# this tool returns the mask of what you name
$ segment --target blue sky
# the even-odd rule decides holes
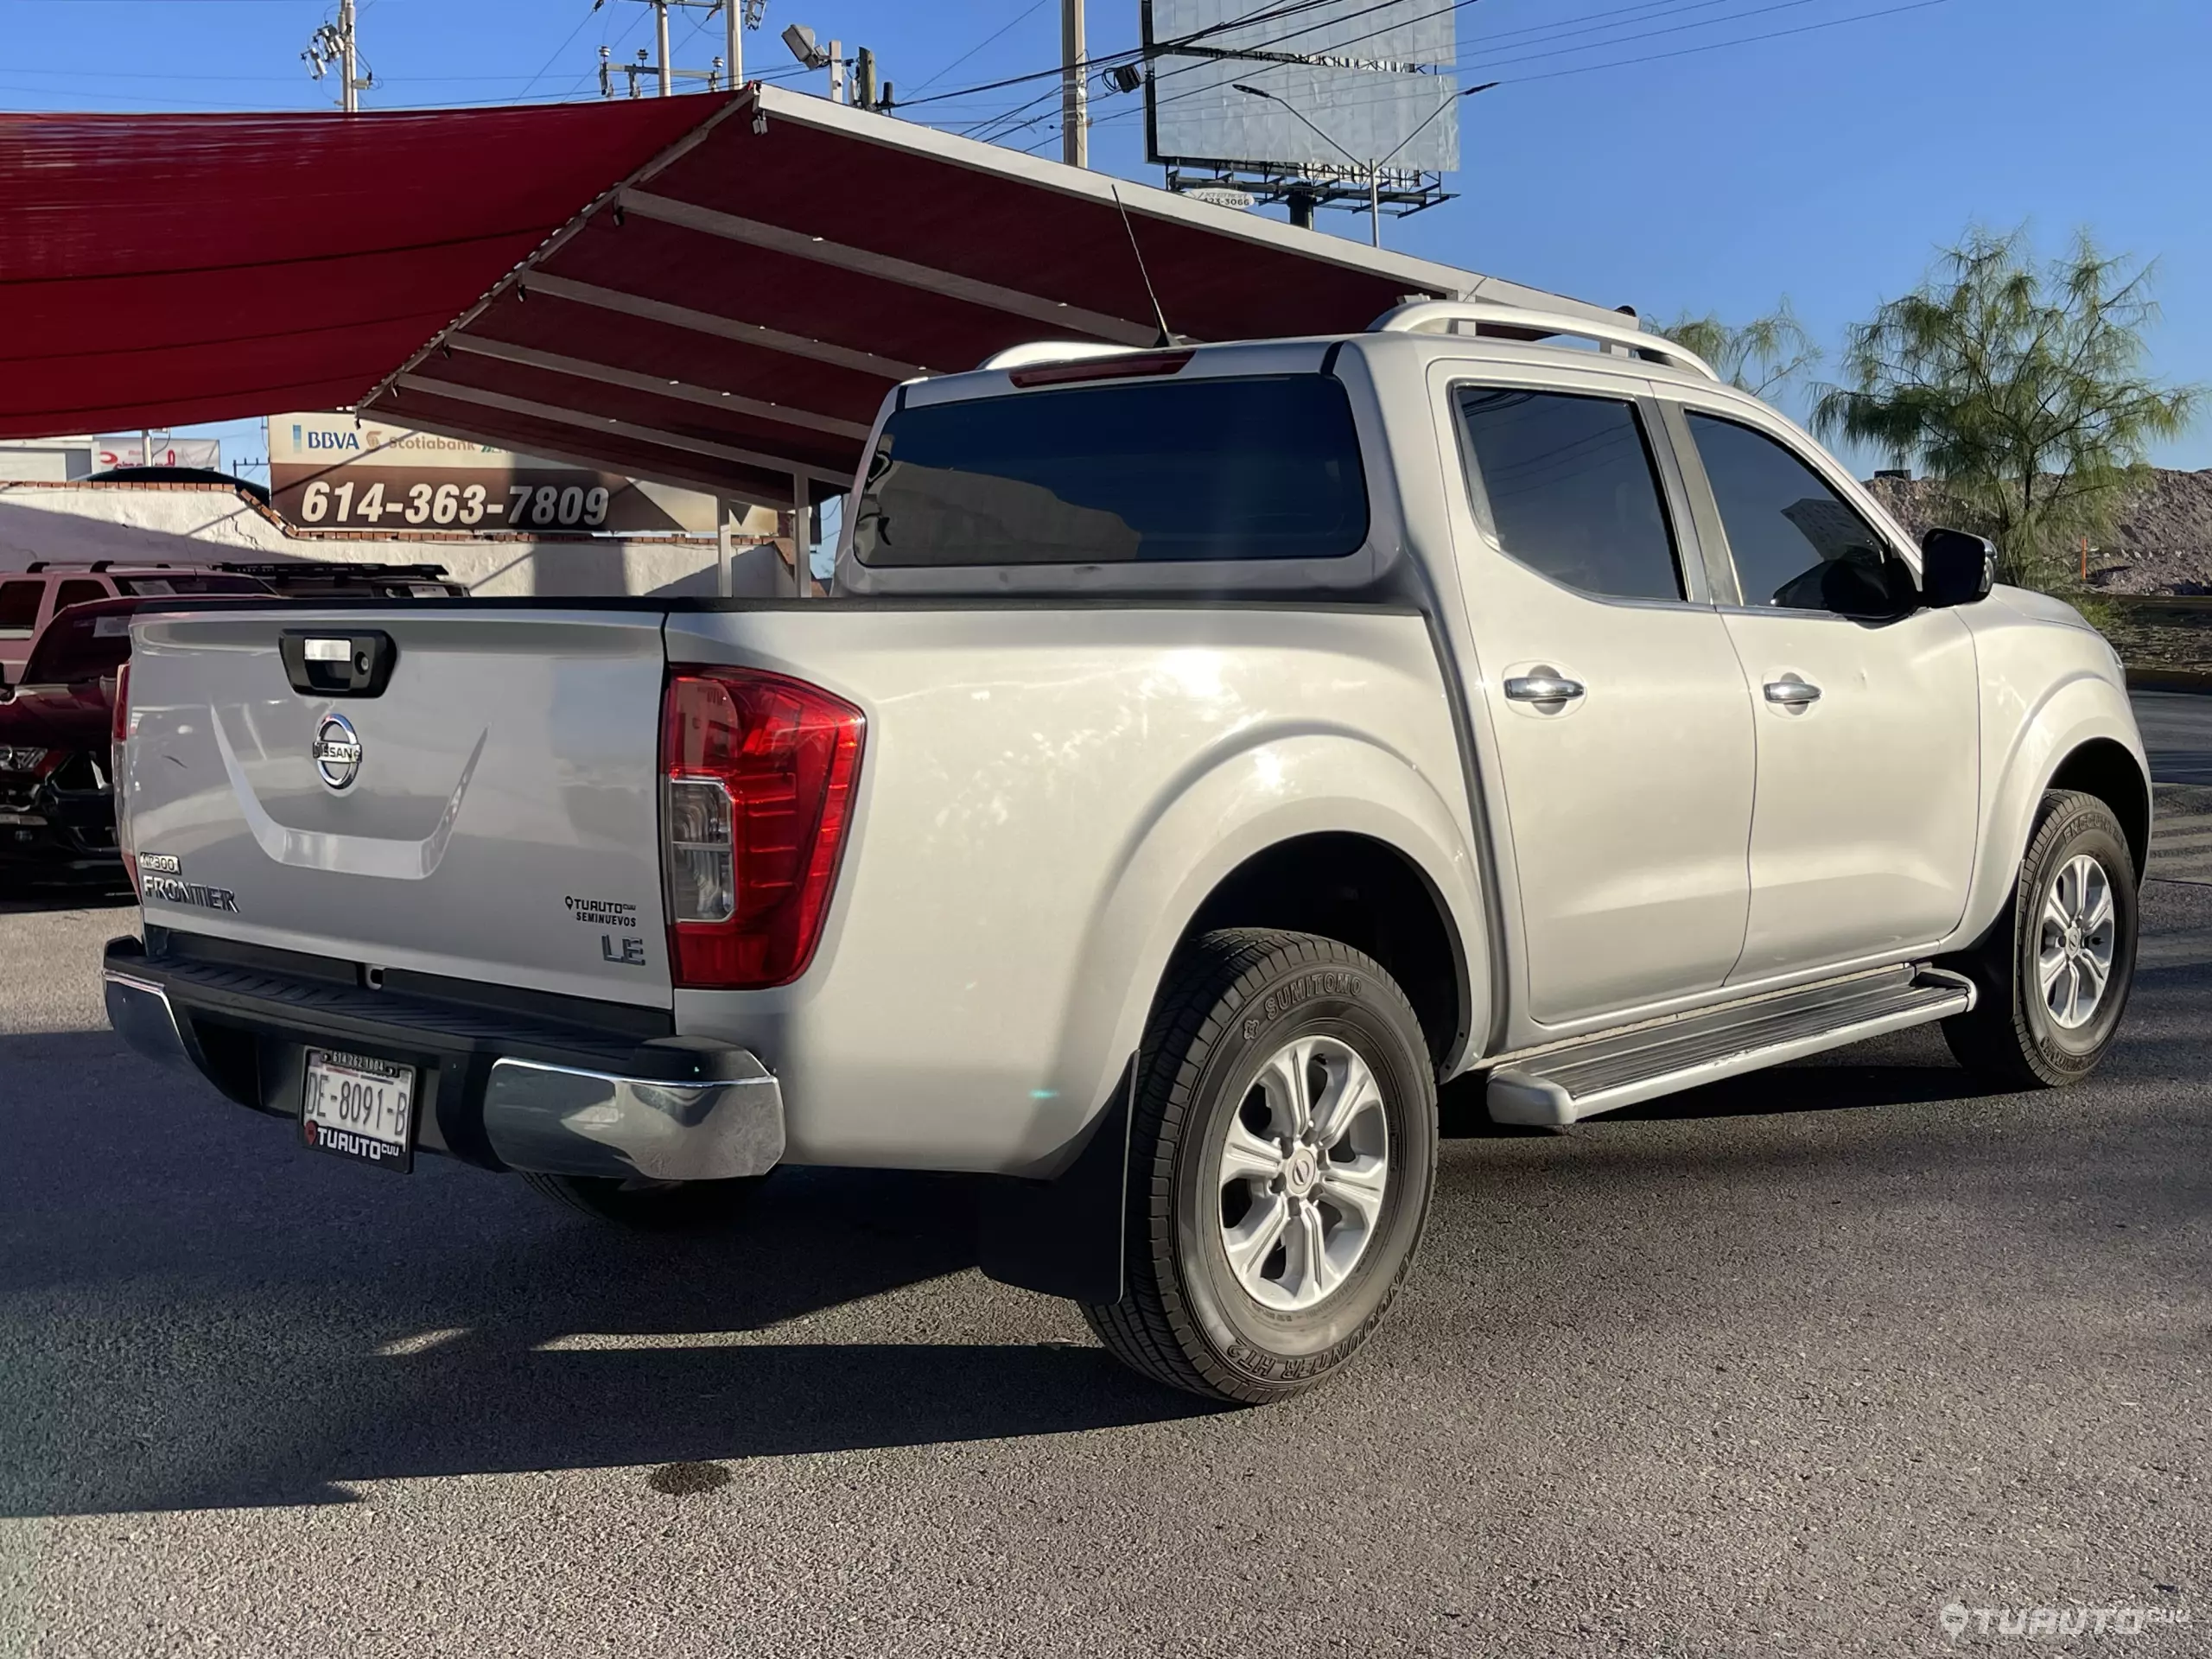
[[[2158,258],[2165,320],[2152,338],[2154,371],[2170,380],[2212,383],[2212,7],[2164,0],[1478,0],[1457,13],[1463,73],[1503,85],[1464,104],[1459,199],[1384,232],[1391,246],[1665,319],[1686,309],[1741,320],[1788,296],[1821,345],[1918,278],[1936,249],[1976,220],[2003,228],[2029,220],[2049,249],[2083,226],[2109,248]],[[323,0],[0,0],[0,108],[149,110],[321,108],[334,94],[299,61],[309,33],[336,9]],[[650,10],[635,1],[362,0],[360,35],[381,86],[364,97],[370,108],[595,97],[599,46],[626,58],[651,41]],[[769,0],[766,29],[748,36],[748,70],[818,88],[821,74],[799,75],[777,36],[792,21],[874,51],[903,101],[1047,68],[1058,58],[1058,0]],[[1094,165],[1157,182],[1144,160],[1137,96],[1095,103]],[[949,126],[1024,120],[1039,82],[914,106],[912,116]],[[1094,56],[1135,44],[1137,0],[1087,0]],[[687,10],[675,24],[678,64],[703,67],[720,47],[721,19]],[[2153,458],[2170,467],[2212,467],[2212,417]],[[223,429],[230,456],[258,454],[257,429],[238,423]],[[1010,139],[1057,154],[1050,118]],[[1323,228],[1364,239],[1363,218],[1326,213]]]

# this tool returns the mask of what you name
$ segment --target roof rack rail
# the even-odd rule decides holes
[[[1633,355],[1680,367],[1717,382],[1721,378],[1702,358],[1667,339],[1628,324],[1615,325],[1552,312],[1474,302],[1426,301],[1401,305],[1378,317],[1368,328],[1370,333],[1395,332],[1450,334],[1481,334],[1532,342],[1560,335],[1586,339],[1605,346],[1623,346]]]
[[[302,580],[335,579],[359,580],[401,580],[442,581],[448,579],[448,567],[439,563],[392,563],[342,561],[289,560],[256,562],[221,561],[212,568],[228,573],[257,577]]]

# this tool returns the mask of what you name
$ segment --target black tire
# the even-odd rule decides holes
[[[573,1176],[524,1172],[522,1179],[532,1189],[567,1206],[601,1220],[642,1230],[676,1230],[712,1225],[734,1216],[767,1179],[766,1175],[712,1181],[674,1182]]]
[[[1339,942],[1312,935],[1230,929],[1208,934],[1187,947],[1172,967],[1141,1041],[1131,1128],[1124,1295],[1116,1304],[1084,1306],[1088,1325],[1110,1352],[1147,1376],[1215,1400],[1262,1404],[1310,1389],[1344,1364],[1378,1325],[1410,1268],[1425,1225],[1433,1185],[1437,1141],[1434,1071],[1420,1025],[1402,990],[1374,961]],[[1351,1049],[1376,1082],[1388,1150],[1372,1154],[1387,1170],[1380,1204],[1349,1272],[1311,1308],[1283,1312],[1262,1304],[1238,1280],[1227,1255],[1222,1157],[1231,1117],[1252,1111],[1262,1069],[1291,1041],[1311,1036]],[[1315,1216],[1342,1219],[1307,1164],[1298,1173]]]
[[[1992,1081],[2018,1090],[2068,1086],[2089,1076],[2114,1041],[2132,983],[2139,934],[2138,877],[2124,832],[2110,809],[2095,796],[2052,790],[2044,795],[2017,880],[2014,903],[1978,947],[1946,964],[1969,975],[1980,994],[1975,1009],[1942,1022],[1950,1050],[1963,1066]],[[2114,921],[2110,970],[2093,1013],[2080,1025],[2066,1027],[2049,1006],[2040,987],[2037,963],[2044,946],[2044,906],[2062,873],[2084,855],[2096,861],[2108,879]]]

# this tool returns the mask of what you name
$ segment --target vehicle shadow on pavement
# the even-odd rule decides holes
[[[725,1226],[677,1234],[632,1233],[558,1208],[514,1181],[425,1156],[410,1178],[355,1167],[297,1146],[285,1123],[249,1113],[137,1059],[104,1032],[0,1038],[0,1133],[16,1150],[0,1175],[0,1516],[350,1501],[342,1483],[397,1478],[720,1460],[1065,1433],[1193,1415],[1211,1408],[1138,1379],[1087,1342],[957,1340],[993,1319],[1018,1292],[957,1281],[903,1304],[894,1294],[973,1267],[976,1185],[957,1178],[866,1171],[786,1170]],[[1039,1335],[1076,1336],[1064,1309],[1038,1300]],[[858,1317],[832,1311],[882,1297]]]

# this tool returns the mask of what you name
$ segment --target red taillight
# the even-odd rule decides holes
[[[663,830],[671,970],[676,984],[686,988],[760,988],[788,983],[804,972],[821,935],[847,827],[865,725],[861,710],[819,689],[781,676],[737,669],[683,668],[671,674],[661,725],[664,772]]]
[[[117,844],[134,891],[138,888],[138,874],[134,845],[129,831],[124,767],[129,727],[129,696],[130,663],[127,659],[118,666],[112,700],[110,780],[116,828]]]

